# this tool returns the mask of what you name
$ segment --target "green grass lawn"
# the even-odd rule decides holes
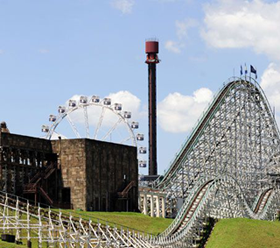
[[[0,248],[20,248],[25,247],[26,248],[26,244],[25,246],[21,245],[18,245],[6,242],[0,241]]]
[[[227,219],[219,220],[216,224],[209,239],[207,243],[206,248],[269,248],[280,248],[280,222],[275,222],[256,220],[238,218],[236,219]]]
[[[101,221],[99,222],[105,225],[107,221],[110,226],[114,226],[115,223],[117,227],[129,228],[143,232],[148,233],[155,235],[159,234],[163,231],[170,225],[173,220],[172,219],[158,218],[152,218],[148,216],[144,215],[140,213],[124,212],[89,212],[74,210],[64,210],[62,211],[67,213],[71,212],[75,216],[80,217],[86,219],[90,219],[94,222]]]

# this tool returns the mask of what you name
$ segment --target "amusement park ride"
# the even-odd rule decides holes
[[[130,121],[132,114],[130,111],[122,111],[122,103],[113,103],[110,97],[102,99],[98,96],[94,96],[89,97],[85,96],[80,96],[76,99],[71,99],[67,102],[67,106],[58,106],[58,115],[50,114],[49,119],[52,125],[42,125],[42,131],[46,134],[45,138],[50,140],[60,138],[64,139],[72,137],[74,133],[74,138],[92,138],[95,140],[107,141],[112,143],[128,145],[138,147],[138,152],[139,156],[138,159],[139,167],[146,168],[147,162],[140,156],[147,153],[146,147],[140,146],[138,143],[144,140],[144,134],[140,133],[135,134],[135,130],[139,129],[139,122],[135,121]]]
[[[37,238],[40,244],[47,243],[49,247],[53,247],[57,244],[62,247],[118,247],[199,247],[206,219],[210,218],[233,218],[240,217],[257,219],[274,220],[279,210],[280,198],[280,133],[269,103],[263,91],[259,85],[252,77],[232,77],[216,95],[194,128],[191,134],[175,157],[166,173],[154,181],[147,190],[147,195],[141,198],[139,207],[142,211],[151,212],[155,211],[152,205],[147,203],[153,201],[153,196],[149,198],[153,192],[161,192],[165,197],[162,211],[169,217],[176,216],[170,226],[162,233],[156,236],[142,234],[93,223],[57,212],[50,210],[43,210],[39,207],[30,206],[29,203],[8,195],[2,194],[0,203],[1,209],[0,230],[16,229],[16,240]],[[84,98],[80,98],[80,104],[68,101],[71,106],[67,109],[61,108],[60,116],[50,118],[54,124],[50,127],[43,128],[49,138],[55,133],[58,125],[63,119],[67,119],[74,132],[78,133],[73,122],[69,117],[70,113],[79,109],[84,112],[84,120],[88,120],[87,109],[92,106],[101,107],[101,116],[97,122],[97,133],[103,120],[105,111],[112,112],[126,125],[132,144],[137,140],[141,140],[142,136],[138,135],[134,139],[132,128],[138,126],[136,122],[128,124],[127,120],[129,115],[120,115],[119,108],[107,106],[108,101],[104,99],[102,105],[98,102],[89,101],[81,102]],[[155,153],[151,163],[150,174],[157,175]],[[155,63],[149,64],[150,78],[155,78]],[[89,122],[85,121],[86,134],[89,134]],[[151,112],[150,123],[154,127],[155,121]],[[156,133],[149,133],[155,143]],[[146,148],[139,148],[140,153],[146,153]],[[30,218],[39,220],[34,225]],[[152,51],[156,52],[156,47],[152,46]],[[151,98],[155,100],[155,95],[151,94]],[[104,137],[110,137],[107,131]],[[178,210],[178,201],[182,203]],[[158,60],[157,56],[152,58],[147,58]]]

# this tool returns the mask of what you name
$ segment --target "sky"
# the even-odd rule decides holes
[[[158,38],[160,47],[159,56],[161,61],[157,68],[158,140],[158,166],[160,175],[167,169],[171,161],[214,96],[228,79],[233,76],[239,76],[241,66],[252,65],[257,69],[258,81],[265,92],[271,104],[276,110],[276,119],[280,122],[280,1],[256,0],[126,0],[0,0],[0,82],[1,86],[0,109],[0,121],[6,121],[11,133],[42,137],[41,128],[42,124],[48,124],[49,114],[57,114],[58,105],[66,104],[68,100],[82,95],[89,96],[111,97],[113,102],[122,102],[124,110],[132,111],[132,119],[140,122],[139,132],[144,133],[146,140],[139,146],[148,146],[148,120],[147,116],[148,96],[148,85],[147,66],[145,62],[145,39]],[[140,173],[146,174],[148,169],[140,169]]]

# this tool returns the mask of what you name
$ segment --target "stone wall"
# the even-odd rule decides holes
[[[137,151],[135,147],[120,145],[111,143],[92,140],[86,140],[87,174],[86,172],[87,180],[87,209],[98,211],[123,211],[127,208],[132,211],[137,209],[137,203],[138,195],[137,197],[138,174]],[[127,202],[120,202],[117,193],[122,191],[131,181],[135,181],[135,186],[130,193],[129,191],[130,196]]]
[[[30,150],[35,151],[46,153],[51,153],[52,151],[51,142],[50,144],[49,140],[37,138],[26,136],[14,134],[6,133],[1,132],[0,134],[1,144],[5,147],[6,147]]]
[[[58,158],[60,169],[61,169],[62,185],[63,188],[70,188],[70,193],[71,203],[74,209],[81,209],[86,210],[86,166],[85,139],[72,139],[70,140],[60,140],[52,141],[52,147],[54,152],[58,154]],[[61,198],[64,198],[63,193],[61,190]]]

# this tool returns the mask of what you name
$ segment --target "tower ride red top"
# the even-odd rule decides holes
[[[147,58],[145,62],[148,64],[148,77],[149,99],[149,175],[157,175],[157,126],[156,93],[156,64],[160,62],[158,58],[159,45],[158,41],[152,40],[146,42],[146,50]]]

